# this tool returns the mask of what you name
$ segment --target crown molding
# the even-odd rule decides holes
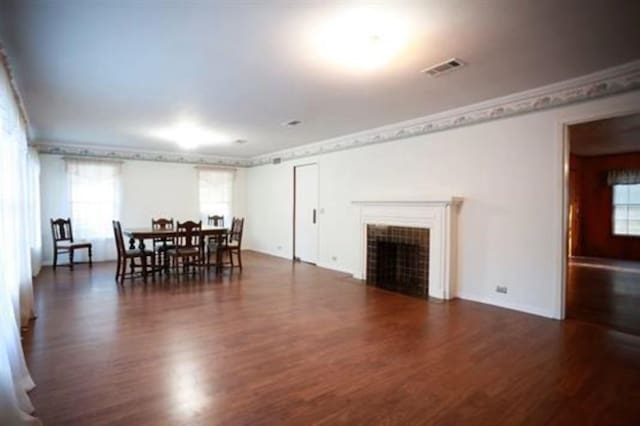
[[[640,89],[640,59],[632,62],[573,79],[443,112],[322,141],[248,158],[232,157],[223,157],[197,153],[180,153],[133,150],[113,147],[67,144],[47,141],[33,143],[40,153],[126,160],[152,161],[234,167],[252,167],[272,163],[275,158],[285,161],[345,150],[417,136],[560,107],[633,91]]]
[[[272,163],[277,158],[285,161],[397,140],[505,118],[569,105],[632,91],[640,89],[640,59],[632,62],[587,75],[542,87],[439,113],[335,138],[254,157],[249,160],[249,167]]]
[[[106,159],[148,161],[190,164],[212,166],[235,167],[248,167],[248,159],[229,157],[224,157],[198,153],[176,153],[156,151],[150,151],[134,150],[105,146],[93,146],[74,144],[66,144],[54,142],[47,142],[39,141],[30,145],[36,148],[39,153],[44,154]]]

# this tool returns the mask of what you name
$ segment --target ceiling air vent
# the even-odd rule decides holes
[[[452,71],[466,65],[464,62],[457,58],[453,58],[420,71],[430,77],[437,77],[441,75]]]

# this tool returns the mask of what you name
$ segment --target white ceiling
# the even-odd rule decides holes
[[[310,41],[316,27],[346,7],[344,1],[267,1],[261,2],[199,1],[54,1],[18,0],[2,2],[0,35],[7,47],[30,118],[34,139],[88,145],[102,145],[160,151],[178,151],[176,144],[155,138],[151,133],[187,115],[236,139],[246,139],[250,143],[200,147],[198,152],[237,157],[248,157],[321,140],[442,111],[571,78],[640,58],[640,1],[603,0],[441,0],[377,2],[375,7],[401,16],[411,39],[389,66],[371,71],[353,72],[324,61],[314,51]],[[418,70],[454,56],[462,59],[470,65],[453,73],[432,80]],[[293,129],[280,124],[293,119],[302,120],[303,124]]]

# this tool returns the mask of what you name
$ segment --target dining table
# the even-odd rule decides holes
[[[155,239],[162,240],[166,249],[166,241],[178,237],[182,234],[176,229],[154,229],[151,227],[140,227],[138,228],[129,228],[124,230],[124,234],[129,238],[129,248],[132,250],[136,249],[136,240],[138,243],[138,248],[143,254],[145,250],[145,240],[151,240]],[[205,239],[208,237],[212,237],[216,236],[222,238],[228,234],[228,228],[219,226],[203,225],[200,231],[200,237],[201,250],[204,250]],[[146,266],[146,261],[145,256],[142,256],[143,263],[143,267]]]

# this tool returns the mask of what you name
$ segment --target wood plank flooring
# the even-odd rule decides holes
[[[341,273],[253,253],[246,253],[244,272],[180,282],[126,282],[123,289],[113,282],[114,264],[78,267],[75,271],[44,269],[34,286],[38,318],[24,340],[27,360],[37,387],[30,395],[45,425],[166,425],[376,424],[501,425],[638,424],[640,417],[640,338],[578,321],[556,321],[466,301],[435,303],[369,288]]]
[[[574,319],[601,324],[625,332],[640,335],[640,262],[619,261],[615,260],[588,258],[576,258],[569,262],[567,292],[567,317]]]

